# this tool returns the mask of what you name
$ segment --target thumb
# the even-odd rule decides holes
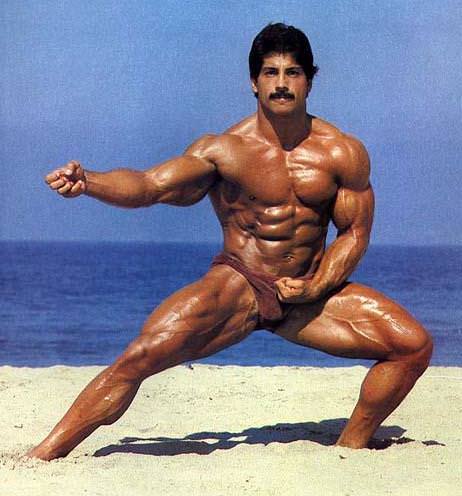
[[[64,170],[65,174],[69,176],[73,175],[80,166],[81,165],[77,162],[75,161],[71,161],[65,166]]]
[[[304,282],[298,279],[296,279],[288,278],[286,281],[286,285],[291,288],[296,289],[302,288],[304,286]]]
[[[275,281],[275,285],[278,287],[281,287],[286,286],[287,281],[291,279],[288,277],[283,277]]]

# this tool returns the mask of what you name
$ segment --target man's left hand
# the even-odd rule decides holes
[[[296,279],[288,277],[283,277],[275,282],[278,297],[281,302],[288,303],[301,303],[316,301],[320,296],[309,283],[311,282],[301,279]]]

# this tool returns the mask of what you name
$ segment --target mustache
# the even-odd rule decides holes
[[[295,98],[293,94],[286,90],[281,90],[270,94],[270,99],[286,98],[289,99],[293,100]]]

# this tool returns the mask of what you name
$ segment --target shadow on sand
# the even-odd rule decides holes
[[[243,444],[251,445],[258,444],[267,445],[271,443],[289,443],[302,440],[309,441],[326,446],[333,446],[348,420],[346,418],[325,420],[320,422],[288,423],[282,423],[270,426],[248,428],[240,432],[202,432],[190,434],[182,438],[164,437],[141,438],[137,437],[126,437],[120,440],[120,443],[107,446],[98,450],[93,455],[97,457],[106,456],[116,453],[129,453],[159,456],[171,456],[183,454],[195,454],[206,455],[218,450],[227,450]],[[416,441],[403,436],[406,430],[398,426],[381,426],[370,444],[370,449],[385,449],[396,444],[406,444]],[[445,445],[436,441],[422,441],[423,445]]]

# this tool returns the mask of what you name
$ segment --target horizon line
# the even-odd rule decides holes
[[[0,243],[52,243],[93,244],[183,244],[188,245],[200,244],[219,245],[223,243],[223,241],[217,240],[206,240],[202,241],[192,240],[130,240],[111,240],[107,239],[99,240],[83,240],[75,239],[71,240],[55,239],[40,240],[36,239],[0,239]],[[389,243],[370,243],[368,248],[375,247],[394,247],[407,248],[442,247],[453,247],[455,248],[462,247],[462,243],[428,243],[424,244],[410,243],[404,243],[400,244],[391,242]]]

